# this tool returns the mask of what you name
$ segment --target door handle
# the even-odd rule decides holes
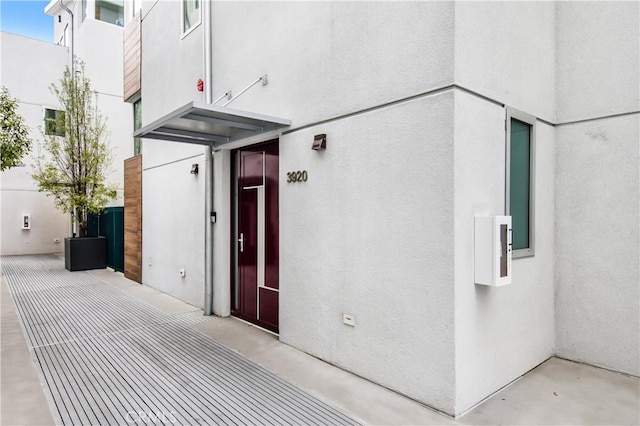
[[[244,234],[242,233],[240,233],[240,238],[238,240],[239,244],[240,252],[244,252]]]

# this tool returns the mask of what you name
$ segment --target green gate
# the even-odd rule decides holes
[[[105,236],[107,239],[107,266],[112,268],[117,271],[124,272],[124,207],[106,207],[100,215],[96,215],[90,214],[88,219],[87,236]]]

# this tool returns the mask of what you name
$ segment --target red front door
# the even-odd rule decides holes
[[[237,217],[235,231],[236,288],[232,295],[232,305],[237,316],[273,331],[278,332],[279,260],[278,229],[279,224],[278,213],[278,141],[273,141],[268,143],[241,149],[235,152],[236,204]]]

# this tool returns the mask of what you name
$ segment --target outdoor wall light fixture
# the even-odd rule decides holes
[[[326,150],[326,134],[320,134],[314,136],[314,142],[313,140],[312,150],[316,150],[317,151],[322,150]]]
[[[197,163],[192,164],[192,165],[190,173],[194,175],[198,175],[199,171],[199,167],[198,163]]]

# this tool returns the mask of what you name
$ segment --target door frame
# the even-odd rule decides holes
[[[230,201],[229,205],[230,221],[230,237],[229,241],[230,257],[230,280],[229,303],[231,315],[241,319],[271,332],[278,334],[279,330],[272,325],[261,320],[245,316],[240,312],[239,301],[238,244],[238,219],[239,175],[239,162],[238,158],[239,152],[248,148],[258,148],[262,145],[277,143],[279,148],[279,137],[233,149],[230,153]],[[277,237],[279,240],[279,231]]]

